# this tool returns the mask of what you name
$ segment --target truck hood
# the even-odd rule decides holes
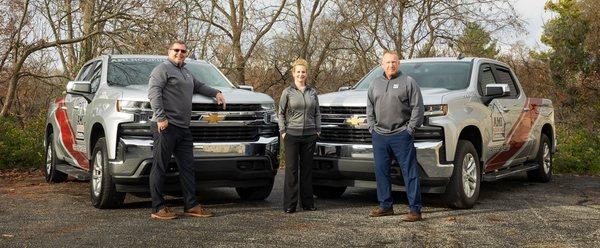
[[[336,106],[355,107],[359,107],[366,106],[367,98],[367,90],[346,90],[348,91],[335,92],[319,95],[319,104],[322,106]],[[424,100],[424,105],[434,105],[443,103],[443,98],[450,93],[456,91],[451,91],[446,89],[440,88],[421,88],[421,92]]]
[[[226,103],[237,104],[273,104],[274,102],[271,97],[263,93],[254,92],[246,90],[230,88],[223,88],[217,87],[217,89],[221,91],[225,99]],[[122,100],[143,101],[148,101],[148,89],[147,85],[132,85],[118,88],[122,94]],[[204,96],[194,93],[192,101],[195,103],[214,103],[215,101],[213,98]]]

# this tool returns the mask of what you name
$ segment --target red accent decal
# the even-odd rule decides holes
[[[61,140],[65,148],[71,157],[76,160],[79,166],[89,171],[89,161],[83,153],[76,151],[73,147],[75,143],[75,139],[69,122],[67,113],[64,108],[64,97],[56,101],[57,108],[55,112],[55,116],[59,127],[60,135]]]
[[[501,167],[523,147],[527,140],[535,122],[539,115],[536,107],[542,103],[542,99],[536,98],[528,98],[525,103],[525,107],[529,107],[530,111],[522,111],[517,121],[509,133],[508,138],[504,144],[505,146],[508,142],[509,148],[507,151],[498,152],[487,161],[485,165],[485,170],[488,171],[495,170]]]

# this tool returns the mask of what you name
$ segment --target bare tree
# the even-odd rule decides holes
[[[202,9],[201,15],[197,17],[197,19],[210,24],[216,28],[229,39],[230,44],[233,55],[234,73],[235,78],[234,82],[241,84],[245,84],[245,68],[248,61],[251,58],[256,47],[270,30],[278,19],[286,3],[286,0],[281,0],[278,6],[259,6],[259,2],[255,1],[247,2],[243,0],[236,1],[232,0],[226,1],[211,0],[210,5],[206,6],[200,1],[196,0],[196,4]]]
[[[448,1],[442,0],[385,0],[381,1],[365,0],[349,0],[345,1],[336,1],[346,22],[355,24],[368,31],[370,36],[376,41],[379,49],[396,50],[401,58],[411,58],[418,55],[431,55],[436,47],[443,50],[443,46],[450,47],[460,35],[465,26],[470,22],[475,22],[481,25],[491,33],[500,35],[505,32],[517,30],[522,30],[522,21],[518,16],[509,0],[499,0],[495,1],[481,0]],[[359,10],[354,16],[347,9],[354,9]]]
[[[67,48],[68,59],[62,51],[58,51],[61,60],[68,70],[73,68],[97,55],[95,44],[92,38],[102,34],[108,34],[104,28],[107,21],[127,16],[127,11],[136,6],[135,1],[129,1],[115,2],[111,1],[103,2],[97,5],[91,1],[84,1],[82,9],[83,17],[83,26],[81,30],[67,27],[66,34],[62,34],[61,23],[64,21],[68,23],[75,19],[71,15],[78,13],[69,0],[64,2],[70,6],[62,5],[65,11],[51,11],[56,9],[49,5],[53,2],[44,0],[34,1],[26,0],[23,4],[20,21],[14,23],[14,34],[13,45],[9,48],[12,59],[9,72],[8,83],[0,116],[8,116],[17,91],[17,86],[20,79],[25,76],[31,76],[32,72],[22,70],[27,67],[25,64],[32,54],[51,48],[61,49],[65,45],[73,45],[85,41],[78,50],[79,54],[75,56],[75,48]],[[52,26],[52,35],[45,34],[44,31],[46,26]],[[45,21],[33,17],[39,14],[44,14]],[[58,14],[58,18],[52,18],[53,14]],[[67,73],[72,75],[75,70],[71,70]],[[37,20],[33,24],[32,20]]]

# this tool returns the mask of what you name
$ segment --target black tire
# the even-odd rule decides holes
[[[540,182],[549,182],[552,177],[552,157],[551,146],[550,141],[547,135],[542,134],[540,140],[540,145],[537,156],[535,162],[538,166],[538,168],[527,172],[528,179],[531,181]]]
[[[60,183],[65,181],[68,179],[68,175],[65,173],[57,170],[56,166],[61,162],[56,155],[53,139],[53,133],[49,133],[47,141],[45,148],[45,164],[43,169],[46,182],[51,183]]]
[[[475,148],[471,142],[466,140],[459,140],[457,146],[457,150],[454,161],[455,163],[453,174],[446,188],[444,195],[445,201],[448,206],[452,208],[465,209],[472,208],[478,198],[481,185],[481,170],[479,156]]]
[[[344,186],[342,187],[324,186],[320,185],[313,185],[313,194],[318,197],[320,198],[331,199],[340,198],[343,194],[345,191],[347,187]]]
[[[90,173],[90,192],[92,205],[97,208],[101,209],[112,208],[116,208],[122,205],[125,197],[125,193],[117,192],[108,167],[108,161],[105,137],[100,137],[96,143],[93,150],[89,173]]]
[[[253,187],[237,187],[235,188],[237,193],[240,197],[241,199],[245,200],[256,201],[260,201],[266,199],[270,194],[272,190],[273,186],[273,180],[271,180],[269,184],[265,186]]]

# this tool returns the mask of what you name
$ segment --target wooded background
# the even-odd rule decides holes
[[[378,63],[381,52],[385,49],[397,51],[401,58],[468,55],[494,58],[509,64],[516,72],[529,97],[541,97],[553,100],[556,111],[559,152],[555,158],[555,171],[600,175],[600,135],[597,130],[600,122],[600,103],[599,96],[600,14],[597,0],[568,0],[548,1],[544,9],[555,14],[545,25],[541,40],[549,49],[532,48],[506,38],[525,32],[523,19],[516,13],[512,0],[313,0],[309,1],[243,0],[173,0],[167,1],[145,0],[19,0],[0,0],[0,168],[39,168],[43,163],[43,124],[48,104],[62,94],[67,81],[73,78],[85,62],[102,54],[166,54],[168,43],[175,39],[185,40],[194,57],[214,63],[236,84],[252,85],[256,91],[267,93],[277,100],[281,91],[291,79],[290,63],[297,58],[304,58],[310,62],[309,81],[322,93],[334,91],[341,86],[353,85]]]

